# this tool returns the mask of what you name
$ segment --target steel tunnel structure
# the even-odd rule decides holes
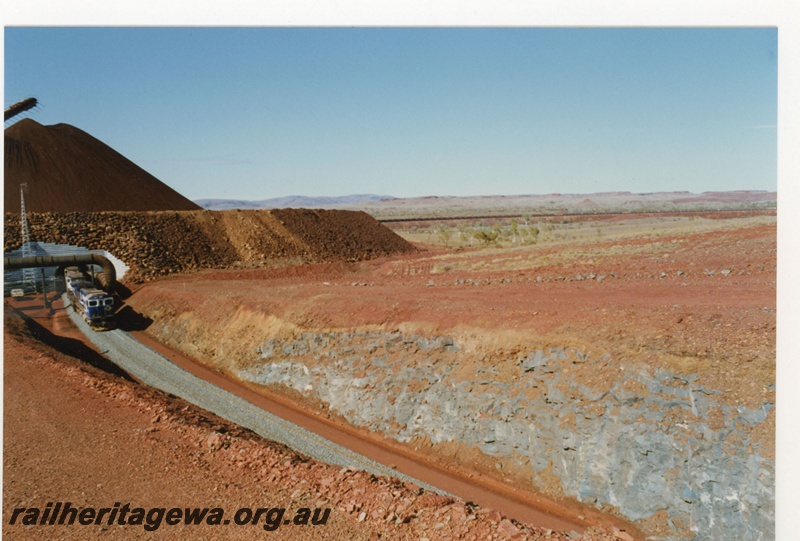
[[[58,267],[57,274],[63,274],[63,270],[68,266],[93,264],[102,267],[103,273],[96,277],[105,291],[113,292],[117,284],[116,277],[116,270],[111,261],[102,255],[93,253],[81,254],[49,256],[9,257],[4,257],[4,269],[40,268],[49,267]]]

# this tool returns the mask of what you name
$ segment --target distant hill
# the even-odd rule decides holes
[[[210,210],[293,208],[326,208],[330,207],[360,205],[364,203],[380,201],[394,198],[390,196],[386,196],[370,194],[356,194],[352,195],[333,197],[321,197],[291,196],[254,201],[244,200],[214,199],[202,199],[194,201],[203,208]]]
[[[44,126],[30,119],[24,119],[5,129],[4,144],[4,198],[5,212],[20,213],[20,185],[27,182],[25,197],[26,209],[31,212],[62,212],[200,210],[198,206],[110,147],[82,130],[67,124]]]
[[[514,215],[519,216],[544,214],[687,211],[710,210],[776,209],[777,192],[750,190],[693,193],[684,191],[643,193],[621,192],[601,192],[589,194],[538,194],[470,196],[438,196],[386,199],[362,202],[349,208],[365,211],[381,220],[435,217],[506,216]]]
[[[214,199],[197,199],[196,203],[208,210],[292,208],[325,208],[364,211],[381,220],[418,217],[477,216],[492,216],[537,214],[672,211],[763,209],[776,209],[777,192],[755,190],[693,193],[685,191],[637,193],[622,191],[585,194],[563,194],[559,193],[539,194],[468,196],[431,196],[408,198],[372,195],[354,195],[339,197],[309,197],[295,196],[257,201]]]

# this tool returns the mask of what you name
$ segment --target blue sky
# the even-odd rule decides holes
[[[578,193],[625,190],[634,192],[777,189],[777,93],[778,31],[774,28],[189,28],[6,27],[5,32],[5,107],[30,95],[39,98],[42,107],[27,115],[43,124],[69,123],[97,137],[191,199],[210,198],[262,199],[290,195],[390,194],[395,196]]]

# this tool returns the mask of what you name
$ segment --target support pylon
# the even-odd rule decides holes
[[[27,183],[20,184],[21,203],[21,207],[22,253],[23,257],[29,257],[34,255],[30,240],[29,230],[26,210],[24,198],[24,192],[27,188]],[[23,282],[23,289],[26,293],[30,292],[35,293],[37,289],[36,282],[35,269],[31,268],[26,268],[22,270]]]

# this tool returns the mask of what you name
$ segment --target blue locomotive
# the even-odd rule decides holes
[[[95,330],[107,330],[116,327],[115,301],[113,296],[102,290],[95,287],[87,272],[78,267],[73,266],[65,269],[64,273],[66,285],[67,295],[76,312]]]

